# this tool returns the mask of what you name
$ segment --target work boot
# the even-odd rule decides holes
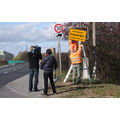
[[[79,79],[77,83],[81,83],[81,79],[80,81]]]
[[[34,89],[34,92],[38,92],[40,90],[38,89]]]
[[[29,90],[30,94],[32,91],[33,90]]]
[[[57,94],[56,89],[53,93],[53,94]]]
[[[76,84],[77,82],[75,78],[73,81],[73,84]]]

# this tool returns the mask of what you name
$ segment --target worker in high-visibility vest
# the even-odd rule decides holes
[[[70,49],[71,53],[73,49],[74,50],[77,51],[78,41],[69,40]]]
[[[79,47],[77,51],[75,51],[75,49],[72,50],[70,55],[71,63],[73,66],[73,77],[72,80],[73,78],[73,83],[80,83],[81,81],[81,76],[80,71],[82,59],[81,61],[81,47],[82,49],[81,43],[79,43]],[[78,78],[76,81],[76,77],[78,74]]]

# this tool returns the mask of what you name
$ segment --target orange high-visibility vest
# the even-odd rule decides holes
[[[71,53],[73,49],[76,51],[77,51],[77,47],[78,41],[69,40],[70,49]]]
[[[70,55],[71,63],[74,64],[78,64],[82,62],[81,57],[81,45],[79,45],[79,50],[78,51],[73,53],[72,51]]]

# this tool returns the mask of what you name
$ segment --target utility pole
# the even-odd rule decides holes
[[[95,26],[95,22],[92,23],[93,33],[93,52],[94,60],[93,73],[92,75],[95,80],[96,78],[96,33]]]

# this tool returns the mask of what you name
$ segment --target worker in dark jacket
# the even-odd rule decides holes
[[[44,78],[44,95],[47,95],[48,89],[48,77],[50,79],[51,87],[52,85],[53,94],[57,93],[56,92],[55,84],[53,80],[53,69],[56,69],[57,67],[57,63],[55,57],[52,55],[52,51],[49,49],[46,50],[46,55],[47,55],[42,61],[40,67],[40,68],[44,70],[44,76],[43,74]]]
[[[39,68],[39,60],[43,59],[42,58],[42,57],[41,53],[35,53],[35,47],[33,46],[30,47],[30,52],[28,52],[27,57],[28,55],[29,69],[29,90],[31,93],[33,88],[35,92],[39,91],[37,87],[38,83]],[[34,85],[33,87],[33,76],[35,76]]]

